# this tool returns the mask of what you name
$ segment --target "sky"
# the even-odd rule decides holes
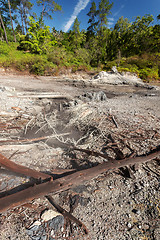
[[[92,0],[57,0],[56,2],[62,6],[62,12],[56,12],[53,14],[53,18],[52,20],[48,19],[45,19],[45,24],[49,26],[51,27],[49,28],[55,27],[56,30],[62,30],[66,32],[72,29],[75,18],[77,17],[80,22],[80,30],[84,29],[86,30],[88,26],[88,21],[89,19],[87,15],[90,9]],[[114,27],[115,24],[119,18],[119,17],[123,16],[124,18],[128,18],[131,22],[134,21],[135,17],[138,16],[144,16],[145,14],[149,14],[153,15],[155,20],[153,24],[157,24],[157,22],[156,18],[160,13],[160,0],[110,0],[110,2],[113,2],[113,6],[111,10],[111,15],[108,16],[108,27],[110,28]],[[35,3],[33,9],[34,13],[35,11],[38,16],[42,8],[36,6],[36,0],[31,0],[32,3]],[[94,0],[97,6],[100,0]]]

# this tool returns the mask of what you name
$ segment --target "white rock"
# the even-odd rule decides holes
[[[45,212],[41,215],[41,219],[44,221],[48,221],[60,215],[61,217],[62,215],[61,214],[53,210],[48,210],[44,211]]]
[[[41,224],[41,222],[37,220],[38,221],[36,221],[28,228],[30,229],[34,227],[35,226],[40,226]]]
[[[114,68],[113,66],[112,72],[108,72],[102,71],[91,79],[93,81],[109,84],[116,85],[123,85],[121,84],[130,85],[134,85],[143,86],[145,85],[141,79],[137,77],[137,75],[130,73],[119,73],[115,66]]]
[[[128,226],[130,229],[132,225],[130,224],[132,223],[128,223]]]

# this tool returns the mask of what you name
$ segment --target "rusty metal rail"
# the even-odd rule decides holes
[[[116,160],[105,162],[94,167],[76,172],[61,178],[54,180],[50,178],[46,180],[46,181],[39,184],[34,184],[26,189],[20,191],[10,195],[0,198],[0,212],[3,212],[9,210],[9,209],[17,207],[29,202],[36,198],[38,198],[46,195],[50,193],[56,193],[61,192],[74,187],[99,175],[100,174],[110,170],[117,169],[121,167],[147,162],[160,156],[160,150],[157,150],[156,152],[148,154],[148,155],[131,158],[127,158],[122,160]],[[43,177],[49,178],[47,177],[51,175],[43,175]],[[32,176],[36,177],[35,176],[35,171],[34,171]],[[39,176],[36,172],[38,177],[42,174],[41,172]],[[2,158],[4,163],[5,156],[4,158]],[[17,173],[17,169],[15,169],[16,171]]]

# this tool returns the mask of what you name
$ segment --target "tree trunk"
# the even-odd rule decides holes
[[[20,9],[21,20],[22,26],[22,32],[23,36],[25,33],[24,29],[24,25],[23,12],[23,8],[21,4]]]
[[[24,8],[24,19],[26,34],[28,32],[27,23],[27,19],[25,7]]]
[[[16,38],[13,26],[13,22],[11,13],[11,9],[10,0],[8,0],[8,4],[10,16],[11,22],[12,31],[13,31],[14,40],[16,43]]]
[[[7,34],[6,31],[3,21],[1,14],[0,12],[0,20],[4,31],[6,43],[8,44]]]
[[[43,21],[44,14],[45,10],[44,1],[42,5],[43,7],[41,15],[41,21]]]
[[[1,31],[1,33],[0,40],[3,41],[3,35]],[[0,28],[2,28],[2,25],[0,20]]]

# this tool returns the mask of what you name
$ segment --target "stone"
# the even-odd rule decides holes
[[[106,71],[102,71],[99,73],[95,76],[94,75],[94,79],[101,79],[105,78],[109,76],[109,73],[105,72]]]
[[[93,98],[94,101],[99,101],[97,102],[102,101],[108,100],[107,99],[106,94],[102,91],[98,91],[100,92],[94,93]]]
[[[131,224],[131,223],[128,223],[127,225],[130,229],[132,225]]]
[[[112,68],[112,72],[116,74],[118,74],[118,70],[117,70],[116,66],[113,66]]]
[[[41,222],[40,221],[36,221],[28,228],[31,229],[35,226],[40,226],[41,224]]]
[[[64,226],[64,218],[61,214],[61,217],[60,215],[56,217],[49,221],[48,223],[51,229],[54,229],[56,231],[60,229],[60,228]]]
[[[63,216],[61,214],[56,211],[49,209],[50,210],[46,210],[42,213],[41,218],[42,220],[46,222],[52,219],[57,217],[58,216]]]

